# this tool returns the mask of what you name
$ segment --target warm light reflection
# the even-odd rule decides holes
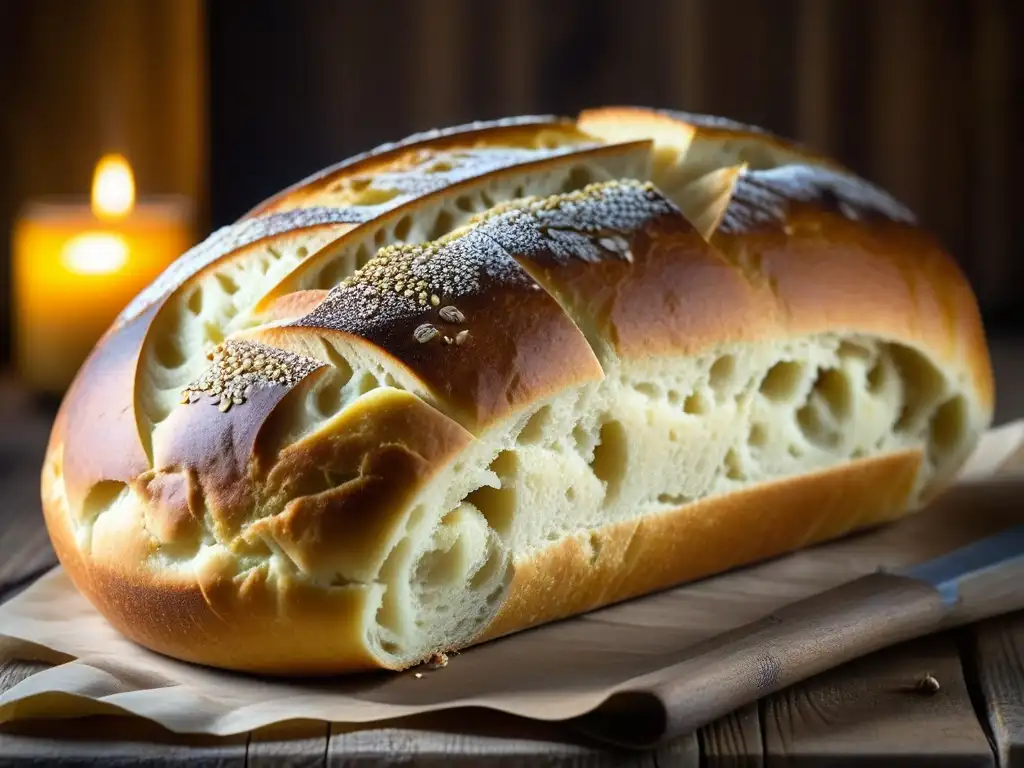
[[[99,218],[112,219],[120,218],[130,213],[134,205],[135,195],[135,187],[132,169],[127,160],[120,154],[104,155],[97,164],[94,173],[91,198],[91,206],[94,214]]]
[[[64,246],[61,256],[64,265],[74,273],[98,275],[116,272],[126,264],[129,254],[129,249],[123,238],[116,234],[102,233],[86,233],[71,238]]]

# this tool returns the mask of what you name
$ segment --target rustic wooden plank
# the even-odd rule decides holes
[[[323,768],[326,764],[330,728],[328,724],[320,722],[303,722],[282,724],[259,729],[251,733],[247,749],[246,768]]]
[[[765,765],[822,766],[858,764],[873,758],[881,765],[964,766],[993,766],[994,758],[983,729],[973,709],[954,638],[949,633],[916,640],[860,659],[768,698],[764,703]],[[919,683],[929,674],[939,683],[939,690],[930,694]]]
[[[0,602],[14,595],[55,564],[56,560],[43,523],[40,498],[40,472],[52,417],[52,412],[38,408],[22,393],[12,387],[8,380],[0,383],[0,453],[0,491],[4,503],[0,511]]]
[[[125,766],[152,765],[175,767],[196,766],[222,768],[246,765],[246,734],[223,738],[173,734],[157,725],[139,719],[107,717],[90,717],[79,720],[62,720],[58,723],[42,721],[10,723],[0,726],[0,765],[13,768],[17,766],[97,766]],[[0,665],[0,692],[7,690],[31,675],[46,669],[50,665],[40,662],[10,661]]]
[[[971,657],[967,667],[976,677],[979,704],[983,706],[990,732],[995,742],[999,765],[1005,768],[1012,766],[1024,766],[1024,674],[1024,612],[987,621],[969,629],[973,637],[970,649]]]
[[[757,704],[752,704],[716,721],[700,731],[700,744],[706,768],[760,768],[763,764],[762,737]]]
[[[560,725],[532,722],[500,713],[480,710],[464,710],[459,712],[429,714],[371,728],[333,725],[327,755],[330,768],[362,768],[366,766],[389,766],[408,763],[410,755],[415,755],[416,766],[500,765],[505,766],[532,766],[541,761],[545,764],[578,768],[600,768],[604,766],[632,766],[648,768],[698,768],[699,756],[695,737],[686,737],[669,744],[657,752],[614,750],[570,734]]]
[[[90,766],[135,766],[139,765],[224,768],[245,766],[246,734],[225,738],[176,735],[145,721],[111,717],[92,717],[79,720],[62,720],[57,728],[52,722],[30,722],[10,724],[0,731],[0,751],[3,766]]]

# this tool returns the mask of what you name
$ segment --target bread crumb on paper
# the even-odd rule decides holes
[[[447,653],[434,653],[426,663],[427,667],[431,669],[436,669],[448,666],[447,665],[449,660]]]

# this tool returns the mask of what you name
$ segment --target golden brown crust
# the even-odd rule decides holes
[[[132,552],[126,547],[119,567],[89,561],[77,546],[65,520],[68,513],[62,498],[44,497],[45,520],[55,552],[75,585],[119,632],[148,649],[187,661],[230,669],[277,674],[312,674],[370,669],[379,667],[360,632],[367,623],[360,619],[372,604],[371,588],[351,585],[327,589],[290,578],[268,580],[267,568],[255,569],[237,581],[215,572],[192,579],[145,571],[132,565]]]
[[[323,191],[357,177],[367,178],[382,171],[404,170],[414,163],[421,163],[435,154],[459,148],[496,146],[537,148],[540,139],[546,135],[555,143],[555,139],[580,143],[586,138],[571,119],[552,116],[526,116],[522,117],[480,122],[414,134],[401,141],[381,145],[366,152],[356,155],[306,177],[256,206],[242,218],[248,218],[307,205]]]
[[[276,514],[258,520],[231,547],[236,555],[267,551],[264,542],[271,541],[316,581],[271,568],[268,562],[242,573],[229,551],[184,572],[155,572],[146,563],[156,549],[155,534],[166,552],[181,552],[182,541],[194,541],[199,523],[194,517],[187,475],[203,469],[189,466],[185,472],[150,473],[137,484],[151,504],[144,509],[146,522],[130,530],[121,527],[113,539],[95,535],[91,557],[84,556],[70,529],[66,499],[56,492],[62,446],[56,441],[48,452],[43,495],[44,516],[58,557],[76,585],[119,631],[148,648],[188,661],[248,671],[288,674],[343,672],[378,667],[381,663],[370,651],[364,636],[381,587],[349,583],[350,578],[367,577],[346,565],[369,560],[367,553],[377,550],[383,555],[407,506],[405,502],[441,468],[463,452],[473,437],[408,392],[376,389],[312,436],[286,448],[259,484],[246,483],[246,490],[261,489],[270,505],[274,498],[293,498]],[[261,425],[257,455],[274,450],[282,424]],[[215,493],[204,493],[215,523],[224,523]],[[244,506],[224,506],[236,531]],[[234,408],[219,416],[219,425],[245,408]],[[328,474],[348,481],[324,488]],[[228,536],[227,524],[214,526],[219,538]]]
[[[329,574],[348,580],[370,580],[386,555],[410,507],[410,500],[445,466],[466,449],[473,437],[463,428],[408,392],[390,389],[373,390],[309,436],[279,452],[273,450],[273,428],[267,430],[257,455],[278,457],[259,484],[267,498],[288,499],[279,513],[263,517],[248,528],[247,539],[263,537],[272,539],[305,573],[320,576]]]
[[[608,525],[584,537],[569,537],[515,563],[515,576],[502,608],[480,639],[485,640],[761,560],[896,518],[905,512],[921,460],[920,452],[910,451],[853,462],[824,471],[764,484],[750,489],[702,500],[672,511]]]
[[[745,564],[749,564],[883,522],[902,515],[920,463],[920,452],[909,451],[856,462],[695,503],[657,516],[613,524],[593,532],[589,539],[567,538],[516,564],[515,577],[503,607],[478,642]],[[378,664],[365,651],[365,640],[351,632],[369,599],[364,588],[347,586],[325,589],[287,581],[282,591],[268,584],[264,571],[257,571],[238,582],[217,578],[198,583],[85,564],[61,520],[64,511],[56,500],[48,499],[44,509],[56,549],[75,583],[127,637],[159,652],[198,663],[270,674],[328,674],[374,668]],[[189,640],[203,636],[201,645]],[[176,628],[189,626],[187,635]]]
[[[650,149],[650,141],[638,140],[619,144],[545,147],[509,154],[503,146],[479,157],[476,162],[461,160],[467,167],[455,167],[441,172],[425,174],[422,169],[426,162],[421,159],[418,167],[403,170],[401,175],[393,173],[381,182],[383,193],[402,190],[360,224],[354,226],[334,243],[315,254],[291,271],[256,304],[254,311],[261,314],[282,298],[296,292],[302,292],[324,281],[323,275],[332,273],[350,242],[406,220],[424,206],[442,199],[465,195],[482,184],[492,184],[511,176],[525,177],[532,173],[546,173],[560,168],[567,169],[577,164],[628,157],[642,153],[646,156]],[[288,205],[311,204],[318,201],[318,190],[330,203],[329,195],[335,184],[324,187],[318,183],[307,189],[301,189]]]
[[[538,400],[545,399],[569,387],[601,378],[601,368],[586,340],[557,303],[523,271],[495,239],[497,230],[483,225],[426,247],[406,246],[385,248],[355,276],[331,292],[311,313],[286,327],[260,332],[260,337],[280,347],[291,348],[290,336],[304,339],[317,330],[356,337],[379,348],[379,356],[396,361],[418,379],[443,407],[474,433]]]

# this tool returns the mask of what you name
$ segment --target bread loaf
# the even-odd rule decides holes
[[[185,254],[121,313],[80,371],[55,422],[41,480],[45,517],[56,551],[75,584],[116,628],[145,647],[192,662],[271,674],[337,673],[377,668],[401,669],[455,649],[789,551],[906,515],[942,490],[991,420],[994,394],[989,358],[974,295],[952,258],[901,203],[837,164],[760,129],[708,117],[633,108],[601,108],[570,119],[538,117],[469,125],[380,147],[297,183]]]

